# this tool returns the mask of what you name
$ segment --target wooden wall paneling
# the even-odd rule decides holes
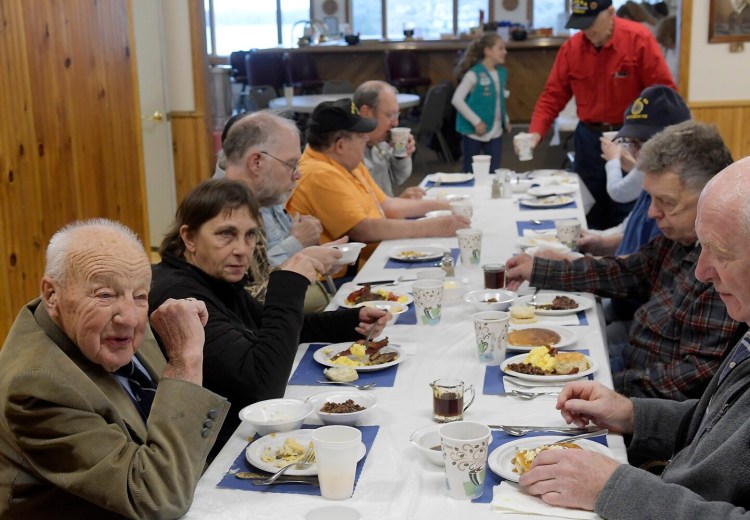
[[[0,76],[0,231],[0,283],[0,338],[4,337],[19,308],[36,295],[44,264],[44,249],[52,233],[71,220],[95,217],[104,217],[121,221],[140,235],[148,247],[146,204],[135,68],[130,52],[129,0],[70,0],[63,2],[55,0],[0,0],[0,65],[5,73]]]
[[[694,119],[707,123],[716,125],[735,160],[750,155],[750,101],[730,101],[728,102],[704,102],[688,104]]]
[[[37,260],[43,254],[42,207],[38,178],[39,165],[37,160],[27,57],[21,0],[2,0],[0,4],[0,70],[5,71],[0,76],[0,346],[22,304],[38,293],[42,269],[41,263]]]
[[[176,196],[178,205],[192,188],[213,175],[215,165],[211,163],[205,136],[205,121],[202,113],[190,112],[171,112],[170,117],[172,130]]]
[[[677,43],[679,52],[678,63],[678,78],[674,78],[677,83],[678,91],[683,98],[688,101],[691,45],[692,39],[691,35],[692,27],[693,0],[681,0],[677,23],[678,31],[678,38]],[[700,22],[705,24],[705,21]]]

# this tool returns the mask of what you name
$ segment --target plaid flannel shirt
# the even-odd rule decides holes
[[[631,256],[599,258],[588,256],[572,261],[554,261],[534,257],[531,285],[561,290],[590,292],[601,296],[617,298],[633,296],[647,301],[636,311],[629,335],[630,341],[623,353],[626,370],[613,375],[615,390],[630,396],[649,396],[680,400],[699,397],[733,345],[728,343],[740,324],[728,317],[725,306],[711,284],[702,283],[695,278],[695,268],[701,249],[700,245],[686,247],[660,235]]]

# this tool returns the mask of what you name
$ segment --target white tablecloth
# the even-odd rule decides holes
[[[377,406],[370,412],[370,424],[378,424],[380,428],[352,498],[342,503],[358,510],[364,519],[444,519],[449,518],[498,519],[488,503],[478,504],[448,498],[443,470],[426,462],[409,441],[412,432],[431,423],[432,394],[428,383],[440,377],[456,377],[476,386],[477,398],[465,415],[465,419],[490,424],[510,424],[563,425],[564,421],[554,407],[555,398],[538,398],[532,401],[482,394],[485,366],[479,363],[475,345],[471,306],[460,300],[445,305],[441,323],[435,327],[412,325],[389,325],[384,333],[394,342],[416,343],[416,353],[400,364],[394,387],[368,390],[378,398]],[[302,519],[309,510],[332,504],[320,496],[313,496],[218,489],[216,485],[245,446],[251,429],[241,426],[200,480],[192,507],[185,519]],[[503,262],[514,253],[517,239],[516,220],[569,218],[575,216],[585,223],[580,192],[576,194],[578,208],[520,211],[516,199],[490,199],[490,184],[466,188],[454,188],[446,184],[429,192],[430,197],[443,192],[472,194],[474,207],[472,226],[483,230],[482,263]],[[600,367],[594,378],[611,388],[612,381],[604,345],[600,305],[586,312],[589,325],[572,327],[578,334],[577,348],[587,348]],[[399,275],[414,277],[415,269],[384,269],[389,250],[398,245],[420,245],[437,244],[447,247],[458,247],[456,238],[391,241],[382,243],[355,280],[373,280],[393,278]],[[470,280],[470,289],[482,288],[481,269],[467,269],[458,262],[456,275]],[[304,398],[328,388],[306,386],[288,386],[286,397]],[[609,435],[609,446],[620,461],[627,461],[621,436]],[[295,365],[299,360],[307,346],[301,346]]]

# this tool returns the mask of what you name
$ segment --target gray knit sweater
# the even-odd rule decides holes
[[[750,358],[738,363],[719,384],[719,376],[730,361],[736,349],[744,349],[749,333],[743,339],[726,359],[699,401],[677,402],[659,399],[633,399],[635,410],[635,433],[628,451],[656,459],[669,459],[676,446],[676,434],[683,419],[688,416],[687,445],[673,456],[661,478],[629,465],[620,466],[606,484],[599,496],[595,508],[596,513],[606,519],[661,519],[748,519],[750,504]],[[697,403],[693,416],[689,417],[691,410]]]

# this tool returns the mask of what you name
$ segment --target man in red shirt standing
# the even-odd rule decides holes
[[[600,139],[602,132],[619,130],[622,125],[624,111],[643,89],[654,84],[665,85],[677,90],[657,42],[648,28],[641,24],[616,17],[610,0],[572,0],[571,14],[566,27],[581,30],[562,45],[544,89],[535,106],[529,130],[534,137],[533,146],[537,145],[570,99],[575,96],[579,123],[574,134],[575,152],[574,170],[579,174],[596,201],[587,217],[589,228],[606,229],[621,222],[629,211],[632,204],[622,205],[611,200],[606,191],[605,161],[601,156]]]

